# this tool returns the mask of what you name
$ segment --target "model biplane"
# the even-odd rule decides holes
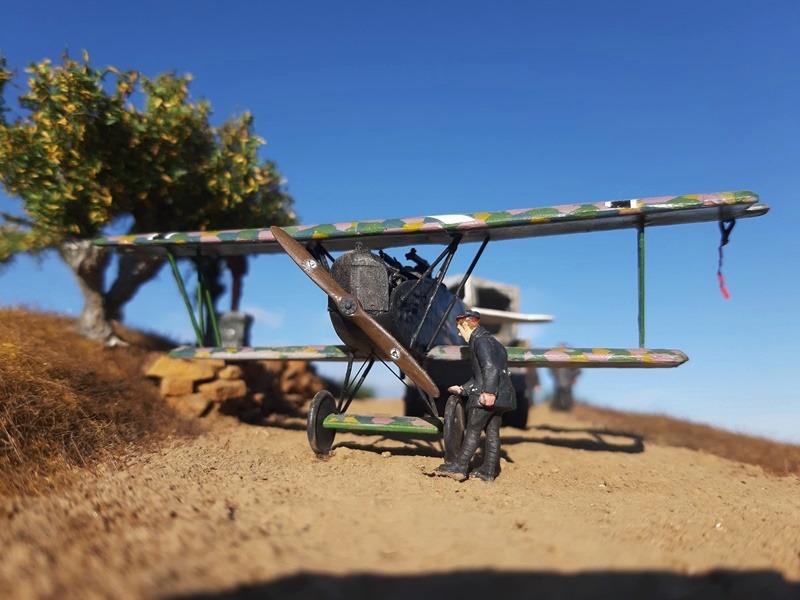
[[[467,308],[458,293],[472,273],[488,242],[539,236],[631,228],[637,230],[639,315],[639,346],[634,348],[540,348],[508,347],[509,364],[556,367],[665,368],[680,366],[688,357],[677,349],[649,349],[645,347],[644,300],[644,246],[646,227],[718,220],[725,243],[735,220],[765,214],[770,208],[758,203],[758,195],[744,191],[485,212],[245,230],[140,234],[99,238],[95,243],[124,250],[167,256],[187,305],[191,307],[176,262],[177,257],[226,256],[285,252],[326,295],[332,325],[343,344],[338,346],[222,347],[212,306],[199,303],[199,318],[190,311],[198,338],[198,347],[181,347],[170,356],[186,358],[222,358],[227,361],[271,360],[346,361],[345,383],[337,397],[325,389],[312,399],[308,416],[308,439],[313,450],[322,456],[330,451],[337,430],[443,435],[446,458],[454,456],[463,437],[464,411],[460,398],[453,396],[442,402],[452,378],[430,376],[431,367],[439,362],[467,361],[469,351],[457,334],[455,316]],[[428,409],[425,416],[382,417],[347,413],[353,400],[375,362],[394,365],[419,394]],[[473,242],[478,248],[457,289],[447,289],[442,282],[459,247]],[[405,265],[384,251],[392,247],[434,244],[445,247],[430,264],[412,252],[406,257],[414,263]],[[216,332],[217,347],[202,347],[204,317]],[[198,269],[198,285],[202,293],[203,276]]]

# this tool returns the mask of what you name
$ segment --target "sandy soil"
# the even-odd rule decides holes
[[[487,594],[525,598],[643,597],[762,598],[800,598],[800,478],[766,475],[761,469],[693,451],[644,443],[631,434],[592,433],[593,425],[537,405],[529,431],[503,430],[503,473],[492,485],[475,480],[462,483],[429,475],[441,461],[440,443],[338,434],[333,457],[318,460],[308,448],[303,420],[288,418],[271,426],[251,426],[220,415],[210,417],[209,432],[197,439],[180,441],[156,453],[132,457],[122,471],[99,472],[63,495],[0,502],[0,597],[147,598],[184,597],[386,598],[485,598]],[[354,411],[399,414],[400,402],[362,402]]]

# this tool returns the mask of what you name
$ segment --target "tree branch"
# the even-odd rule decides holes
[[[142,284],[155,277],[166,260],[159,256],[155,256],[128,254],[122,254],[119,258],[118,273],[117,277],[112,285],[105,295],[105,310],[108,317],[117,320],[121,320],[122,314],[122,308],[135,294]]]
[[[35,227],[34,223],[22,217],[17,216],[0,210],[0,216],[8,222],[18,225],[23,225],[29,227]]]

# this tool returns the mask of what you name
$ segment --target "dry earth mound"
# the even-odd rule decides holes
[[[486,598],[589,598],[610,596],[652,598],[800,598],[800,480],[790,468],[772,470],[719,456],[728,443],[698,451],[684,437],[694,430],[702,440],[715,437],[707,430],[605,412],[558,413],[536,405],[528,430],[503,429],[503,472],[492,485],[474,480],[462,483],[431,475],[443,455],[439,441],[394,437],[337,435],[332,457],[320,461],[308,448],[303,415],[274,414],[254,426],[214,411],[199,434],[147,445],[142,440],[165,439],[175,418],[158,396],[158,387],[141,376],[145,357],[98,348],[68,333],[69,320],[34,315],[15,327],[1,329],[3,381],[3,419],[8,419],[7,400],[23,397],[27,420],[2,420],[5,438],[23,431],[35,442],[43,429],[57,432],[58,445],[31,442],[33,462],[14,463],[21,472],[58,473],[58,465],[95,465],[89,474],[64,487],[48,484],[40,495],[0,497],[0,598],[225,598],[289,597],[296,598]],[[73,458],[68,447],[84,427],[120,453],[82,448]],[[355,412],[397,414],[401,401],[360,401]],[[25,459],[20,444],[1,441],[4,461]],[[10,491],[29,491],[28,474]],[[4,310],[0,324],[24,317]],[[777,444],[775,452],[796,453],[797,447]],[[44,462],[54,451],[56,464]]]
[[[164,341],[152,336],[127,331],[125,337],[133,342],[129,348],[105,348],[102,344],[85,339],[73,331],[76,322],[66,317],[17,309],[0,309],[0,495],[30,493],[56,489],[75,469],[92,466],[103,460],[113,461],[126,452],[139,451],[171,435],[181,435],[197,428],[182,419],[160,399],[156,388],[142,376],[141,370],[151,350],[163,348]]]

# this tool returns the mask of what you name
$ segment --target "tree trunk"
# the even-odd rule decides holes
[[[85,303],[78,322],[78,331],[83,335],[91,339],[102,341],[110,345],[117,345],[121,340],[115,336],[112,324],[105,314],[103,289],[104,285],[104,273],[110,257],[109,250],[92,245],[91,240],[73,240],[63,243],[60,249],[60,256],[72,270],[75,275],[84,297]]]
[[[119,258],[118,276],[105,296],[105,313],[109,319],[122,320],[122,308],[135,294],[141,285],[155,277],[165,262],[164,258],[158,256],[148,255],[122,254]]]
[[[132,298],[141,285],[155,276],[165,261],[161,257],[149,256],[121,255],[119,262],[119,274],[108,293],[104,293],[105,274],[111,255],[107,249],[96,246],[89,240],[72,240],[61,245],[60,255],[72,270],[76,277],[85,301],[78,325],[78,332],[90,339],[101,341],[110,347],[126,343],[115,334],[112,321],[121,319],[123,305]]]
[[[225,259],[232,276],[231,307],[231,312],[238,312],[242,295],[243,279],[248,269],[247,260],[247,256],[230,256]]]

